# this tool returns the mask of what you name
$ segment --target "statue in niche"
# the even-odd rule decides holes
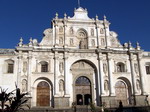
[[[135,62],[134,66],[135,72],[138,73],[138,66]]]
[[[108,81],[105,81],[104,84],[104,90],[106,90],[107,92],[108,88]]]
[[[140,90],[140,83],[138,79],[136,82],[137,91],[138,90]]]
[[[92,46],[95,46],[95,40],[93,38],[91,42]]]
[[[73,27],[71,27],[70,30],[70,34],[74,34]]]
[[[91,29],[91,36],[94,36],[94,29]]]
[[[105,41],[104,38],[101,38],[101,45],[104,46],[105,45]]]
[[[59,91],[62,92],[64,91],[64,82],[65,81],[61,80],[59,82]]]
[[[22,92],[26,92],[27,90],[27,80],[23,79],[25,80],[22,80]]]
[[[117,72],[121,72],[121,66],[119,65],[117,65]]]
[[[100,30],[101,35],[102,34],[104,34],[104,29],[102,27]]]
[[[63,71],[63,62],[60,62],[59,65],[59,70],[61,74]]]
[[[72,37],[70,40],[70,45],[73,45],[74,44],[73,39]]]
[[[105,74],[107,71],[107,66],[105,62],[103,65],[103,70]]]
[[[85,41],[87,41],[85,39],[81,39],[80,42],[79,46],[81,50],[82,49],[86,49],[87,46]]]
[[[63,38],[61,36],[59,39],[59,44],[63,44]]]
[[[61,25],[59,28],[59,32],[62,33],[63,31],[63,27]]]
[[[27,62],[25,60],[23,63],[23,72],[25,73],[27,70]]]

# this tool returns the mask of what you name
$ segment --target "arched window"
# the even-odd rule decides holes
[[[39,63],[41,64],[41,72],[48,72],[48,63],[44,61],[43,61]]]
[[[78,78],[75,83],[77,85],[90,85],[91,83],[89,79],[86,77],[82,76]]]
[[[121,62],[117,63],[117,72],[125,72],[125,64]]]
[[[146,72],[146,74],[150,74],[150,62],[146,62],[145,66]]]
[[[14,71],[14,61],[10,59],[5,61],[7,68],[6,73],[13,73]]]

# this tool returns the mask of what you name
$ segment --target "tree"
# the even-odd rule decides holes
[[[7,89],[5,90],[0,87],[1,90],[0,95],[0,112],[15,112],[19,110],[25,110],[22,108],[23,104],[25,104],[28,100],[29,99],[25,96],[29,93],[21,93],[19,87],[18,89],[16,85],[16,89],[11,92],[7,93]],[[28,105],[25,106],[29,107]]]

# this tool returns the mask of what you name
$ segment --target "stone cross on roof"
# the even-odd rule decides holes
[[[78,7],[80,7],[80,0],[78,0]]]

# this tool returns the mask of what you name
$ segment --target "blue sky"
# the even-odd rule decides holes
[[[78,8],[77,1],[79,0],[0,0],[0,48],[15,48],[19,41],[20,37],[23,37],[24,43],[28,44],[30,37],[35,38],[37,38],[39,42],[40,42],[43,36],[43,31],[47,28],[51,27],[51,20],[55,17],[55,13],[58,12],[60,18],[63,18],[64,13],[67,13],[68,16],[73,16],[73,14],[74,8]],[[135,44],[138,40],[143,50],[150,51],[150,34],[149,36],[150,30],[150,0],[80,0],[81,2],[81,7],[86,8],[87,8],[90,17],[95,19],[96,13],[99,17],[99,19],[103,19],[103,15],[106,15],[111,24],[110,26],[110,30],[118,33],[119,37],[118,37],[120,41],[122,44],[126,42],[131,41],[133,46],[135,46]]]

